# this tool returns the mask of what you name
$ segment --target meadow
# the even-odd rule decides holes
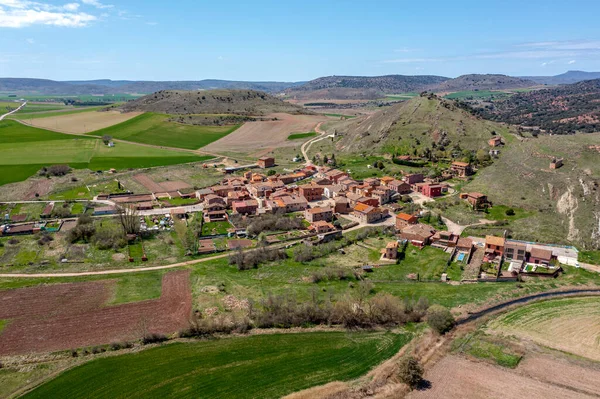
[[[591,359],[596,361],[600,361],[600,298],[596,297],[588,298],[573,298],[544,301],[525,306],[496,318],[488,324],[488,330],[502,334],[531,340],[545,346]]]
[[[39,119],[46,118],[69,115],[78,114],[87,112],[98,111],[106,107],[107,106],[91,107],[65,107],[54,109],[44,109],[34,108],[35,110],[31,109],[29,104],[24,108],[6,118],[8,119],[21,120],[28,122],[34,119]]]
[[[191,343],[173,343],[138,353],[98,359],[72,369],[25,395],[25,398],[67,397],[72,398],[120,398],[137,397],[156,398],[183,397],[238,398],[278,398],[293,392],[337,380],[349,380],[359,377],[384,360],[392,356],[411,339],[412,334],[383,332],[365,333],[321,332],[317,333],[260,335],[241,338],[230,338]]]
[[[98,170],[138,168],[202,161],[210,158],[157,148],[138,146],[134,144],[121,143],[111,148],[103,144],[101,140],[86,136],[73,136],[26,126],[14,121],[7,120],[0,122],[0,151],[3,155],[0,159],[0,185],[23,180],[29,177],[43,167],[55,164],[69,164],[72,168]]]
[[[317,133],[315,132],[308,132],[304,133],[293,133],[288,136],[288,140],[295,140],[308,138],[312,137],[317,136]]]
[[[503,99],[509,97],[515,93],[511,93],[502,91],[479,90],[475,91],[461,91],[452,93],[445,96],[445,98],[457,100],[472,99],[488,100],[493,99]]]
[[[182,124],[168,121],[169,116],[165,115],[150,113],[145,113],[123,122],[88,134],[101,137],[105,135],[109,135],[117,139],[153,145],[179,148],[195,150],[205,146],[228,135],[237,129],[241,125],[223,126],[202,126]]]

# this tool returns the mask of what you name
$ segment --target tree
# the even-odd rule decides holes
[[[422,382],[424,370],[418,361],[414,357],[410,356],[404,356],[399,360],[398,365],[398,376],[400,380],[406,384],[412,389],[416,388]]]
[[[481,149],[479,150],[478,150],[476,155],[478,162],[482,164],[490,161],[491,158],[488,152],[482,149]]]
[[[107,145],[108,145],[111,140],[112,140],[112,136],[108,135],[103,135],[102,138],[104,144]]]
[[[515,214],[515,213],[514,209],[510,208],[506,210],[505,213],[508,216],[514,216]]]
[[[140,225],[139,216],[137,211],[134,207],[130,206],[121,206],[116,208],[117,210],[119,221],[123,228],[125,234],[133,234],[137,235],[140,230]]]
[[[47,173],[50,175],[55,176],[63,176],[67,174],[70,170],[70,167],[67,165],[52,165],[47,169]]]
[[[276,170],[272,169],[268,171],[267,174],[268,176],[272,176],[276,174],[277,173]]]
[[[443,334],[449,331],[454,326],[455,320],[453,316],[450,311],[446,308],[440,305],[432,305],[427,312],[427,322],[431,328],[440,334]]]

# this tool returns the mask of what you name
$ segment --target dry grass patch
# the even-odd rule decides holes
[[[31,122],[32,126],[65,133],[84,134],[118,124],[126,121],[141,114],[138,112],[122,113],[115,111],[107,111],[105,112],[87,112],[65,115],[61,115],[44,118],[34,119],[30,121],[26,120],[27,123]]]

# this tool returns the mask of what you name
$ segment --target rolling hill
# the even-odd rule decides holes
[[[328,130],[341,136],[336,146],[339,151],[351,153],[366,152],[376,154],[384,149],[396,149],[403,148],[405,152],[417,148],[432,147],[434,143],[437,148],[459,145],[461,148],[475,150],[488,147],[487,140],[492,136],[492,131],[503,135],[508,132],[508,128],[499,124],[477,118],[456,106],[452,100],[445,100],[433,95],[415,97],[410,100],[380,111],[369,116],[365,116],[331,125]]]
[[[532,127],[538,127],[548,132],[556,134],[569,134],[577,132],[595,132],[600,131],[600,79],[596,79],[558,87],[516,94],[504,100],[495,102],[493,106],[487,107],[475,108],[475,112],[489,119]]]
[[[290,104],[265,93],[251,90],[220,90],[198,91],[176,91],[168,90],[154,93],[124,104],[120,109],[125,112],[151,112],[165,114],[227,114],[250,115],[263,115],[276,112],[281,112],[297,114],[309,112],[300,107]]]
[[[536,86],[536,82],[506,75],[494,74],[471,74],[467,75],[463,75],[456,78],[445,81],[430,89],[437,92],[453,92],[462,91],[485,90],[498,90],[522,88],[526,88]]]
[[[308,82],[302,85],[293,87],[286,90],[286,95],[293,98],[300,99],[377,99],[383,97],[387,94],[392,94],[421,91],[445,81],[450,78],[438,76],[431,76],[427,75],[421,76],[388,75],[386,76],[365,77],[357,76],[334,76],[322,77]]]

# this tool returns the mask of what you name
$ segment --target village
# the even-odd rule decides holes
[[[426,177],[421,173],[406,173],[397,178],[386,176],[354,180],[350,173],[327,165],[317,166],[310,163],[287,174],[273,173],[277,162],[271,157],[262,157],[250,168],[223,168],[224,177],[218,184],[196,189],[183,181],[156,182],[144,174],[134,175],[135,179],[147,189],[147,193],[101,193],[84,205],[76,203],[70,208],[97,218],[114,218],[125,209],[135,212],[142,232],[172,231],[176,222],[188,224],[192,220],[201,225],[196,244],[186,255],[201,255],[255,247],[260,242],[266,244],[317,245],[340,239],[345,233],[367,227],[381,227],[394,231],[395,239],[387,242],[375,267],[397,262],[408,244],[419,249],[430,246],[444,250],[448,257],[448,265],[456,261],[462,265],[462,281],[515,281],[521,276],[557,277],[561,271],[560,264],[577,265],[577,250],[571,247],[550,246],[514,240],[499,236],[465,237],[445,229],[440,215],[435,223],[431,223],[429,211],[421,205],[449,195],[456,195],[474,210],[484,210],[492,206],[486,195],[479,193],[457,193],[448,179],[464,179],[476,172],[468,162],[454,162],[437,178]],[[9,236],[48,233],[72,229],[78,224],[74,213],[66,212],[65,218],[56,218],[56,207],[60,207],[60,202],[48,202],[40,215],[41,220],[24,222],[25,215],[4,215],[5,224],[0,227],[0,236]],[[269,215],[300,220],[300,224],[288,231],[274,231],[267,226],[261,231],[248,231],[248,226]],[[140,260],[145,261],[149,258],[142,248]],[[450,281],[447,273],[441,273],[441,281]],[[365,259],[365,271],[373,267]],[[129,261],[136,261],[130,250]],[[401,157],[403,161],[409,161],[408,157]]]

